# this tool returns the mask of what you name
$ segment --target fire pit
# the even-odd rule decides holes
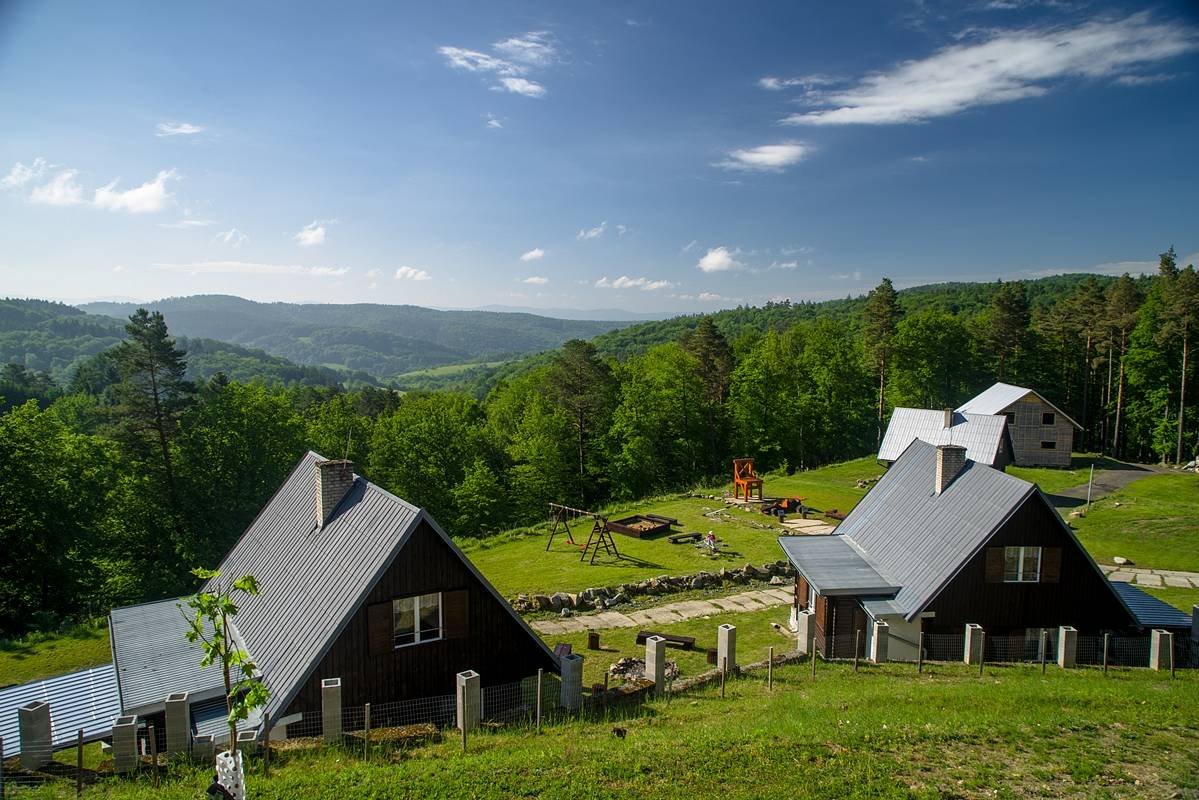
[[[625,657],[610,665],[609,672],[612,676],[627,681],[645,679],[645,662],[641,659],[629,657]],[[680,675],[677,662],[667,660],[664,666],[666,679],[675,679]]]

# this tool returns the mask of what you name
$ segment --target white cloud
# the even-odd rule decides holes
[[[158,223],[159,227],[170,229],[185,229],[202,227],[206,227],[215,224],[214,220],[187,216],[175,222],[167,223]]]
[[[766,269],[770,270],[774,270],[778,269],[789,270],[797,269],[801,266],[799,261],[795,260],[785,262],[775,261]]]
[[[372,268],[365,273],[366,277],[373,279],[381,277],[383,273],[381,269],[377,268]]]
[[[523,69],[501,58],[476,51],[450,46],[438,47],[438,52],[448,60],[451,67],[472,72],[495,72],[502,75],[519,74]]]
[[[502,77],[499,81],[499,85],[493,88],[497,90],[503,90],[529,97],[541,97],[546,94],[546,90],[544,86],[534,81],[521,77]]]
[[[84,202],[82,188],[75,180],[78,171],[71,169],[67,169],[60,172],[46,184],[34,188],[30,196],[30,201],[34,203],[58,206],[78,205]]]
[[[557,56],[557,48],[551,33],[544,31],[532,31],[519,36],[512,37],[493,44],[493,49],[499,52],[512,61],[537,67],[547,66],[555,61]]]
[[[234,227],[226,231],[220,232],[214,237],[214,241],[218,241],[236,248],[249,238],[246,234]]]
[[[156,136],[162,137],[166,137],[182,135],[192,135],[197,134],[205,130],[204,127],[190,123],[184,122],[161,122],[156,127]]]
[[[600,237],[605,233],[608,224],[607,221],[602,221],[599,225],[588,229],[580,229],[577,234],[577,240],[592,240]]]
[[[50,166],[44,158],[36,157],[28,167],[20,162],[16,162],[7,176],[0,180],[0,188],[10,190],[23,188],[27,184],[43,176]]]
[[[405,266],[401,266],[396,270],[395,279],[400,280],[425,281],[432,279],[427,270]]]
[[[605,276],[600,279],[593,285],[597,288],[628,289],[636,288],[645,291],[654,291],[673,287],[674,283],[664,280],[654,280],[643,277],[632,278],[627,276],[621,276],[611,281]]]
[[[695,266],[705,273],[732,271],[744,269],[745,265],[735,258],[736,253],[723,246],[708,249]]]
[[[485,114],[486,126],[489,129],[502,129],[503,127],[501,120],[491,113]]]
[[[828,277],[833,280],[838,281],[845,281],[847,280],[860,281],[862,277],[862,273],[856,270],[851,273],[840,273],[830,274]]]
[[[988,31],[985,39],[946,47],[925,58],[905,61],[889,70],[865,76],[850,88],[831,91],[819,98],[821,109],[788,115],[782,122],[800,125],[883,124],[912,123],[955,114],[973,107],[1004,103],[1048,93],[1055,83],[1067,78],[1116,79],[1130,75],[1137,68],[1184,54],[1199,45],[1195,31],[1182,25],[1151,22],[1147,11],[1116,20],[1095,20],[1070,28],[1035,28]]]
[[[682,247],[680,251],[682,253],[688,253],[696,249],[699,245],[698,240],[693,239],[687,244]]]
[[[1132,74],[1119,76],[1114,82],[1119,85],[1130,87],[1155,84],[1172,80],[1180,76],[1173,74],[1160,73],[1158,74],[1138,75]]]
[[[337,222],[336,218],[335,219],[315,220],[307,225],[292,237],[299,245],[307,247],[321,244],[325,242],[327,237],[327,230],[326,226]]]
[[[622,224],[616,224],[617,236],[622,236],[630,230],[628,227]]]
[[[327,277],[339,277],[348,274],[351,270],[345,267],[335,267],[269,264],[237,261],[208,261],[181,264],[155,263],[155,267],[166,270],[196,274],[247,274]]]
[[[538,285],[543,285],[548,284],[549,280],[547,277],[541,276],[530,276],[523,279],[521,282],[525,284]]]
[[[173,202],[174,195],[167,191],[167,180],[178,179],[176,170],[161,170],[154,179],[134,188],[123,191],[116,190],[118,181],[113,181],[107,185],[96,190],[93,202],[96,207],[116,211],[124,211],[135,214],[157,212],[163,210]]]
[[[810,154],[811,148],[801,143],[789,141],[775,144],[763,145],[748,149],[738,149],[730,152],[727,159],[717,163],[716,166],[731,170],[774,172],[781,172],[787,167],[794,165]]]
[[[520,256],[520,260],[526,262],[541,260],[545,255],[545,251],[538,247],[536,247],[524,253]]]
[[[759,87],[772,91],[779,91],[790,88],[800,88],[809,93],[815,91],[818,87],[836,83],[836,79],[826,75],[817,74],[813,75],[785,78],[770,76],[762,77],[758,82]]]

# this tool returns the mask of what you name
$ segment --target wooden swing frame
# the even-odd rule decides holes
[[[586,542],[581,548],[580,561],[587,560],[590,552],[590,564],[594,565],[595,559],[602,547],[608,555],[619,559],[621,557],[609,526],[607,518],[597,513],[555,503],[549,503],[552,526],[545,550],[549,551],[560,526],[571,544],[580,547],[574,539],[568,521],[573,518],[590,517],[594,522]]]

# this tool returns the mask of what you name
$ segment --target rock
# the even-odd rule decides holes
[[[554,608],[550,597],[545,595],[536,595],[532,598],[539,610],[559,610]]]
[[[560,616],[565,617],[569,617],[573,616],[574,612],[569,608],[562,608],[560,612]]]
[[[1116,556],[1113,558],[1113,562],[1117,565],[1126,566],[1130,566],[1134,565],[1134,562],[1126,557]]]
[[[565,592],[558,592],[550,597],[551,604],[554,610],[560,610],[564,608],[572,608],[575,602],[573,597],[569,594]]]
[[[646,581],[642,581],[635,585],[635,594],[640,594],[642,595],[650,593],[650,581]]]
[[[576,601],[575,610],[584,611],[590,610],[594,608],[594,602],[581,596]]]
[[[629,602],[629,598],[624,592],[620,592],[611,598],[605,601],[605,607],[611,607]]]
[[[769,584],[773,586],[781,586],[786,584],[786,581],[782,577],[775,575],[769,580]]]
[[[690,588],[694,590],[698,590],[704,588],[704,584],[702,578],[697,575],[691,579],[690,584]]]
[[[1068,515],[1068,519],[1074,519],[1081,518],[1085,517],[1085,513],[1082,509],[1071,511]]]

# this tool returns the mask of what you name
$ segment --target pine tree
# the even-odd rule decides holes
[[[1030,318],[1029,304],[1023,285],[1019,283],[1001,283],[992,299],[988,322],[987,339],[996,359],[995,378],[1001,381],[1010,377],[1009,372],[1019,355],[1027,337]]]
[[[581,340],[572,340],[565,343],[554,359],[549,376],[550,388],[559,404],[571,419],[575,434],[580,485],[580,501],[585,508],[588,501],[588,464],[592,442],[604,434],[616,402],[616,387],[610,367],[600,358],[594,345]]]
[[[1199,278],[1193,265],[1189,265],[1185,270],[1177,271],[1172,279],[1166,307],[1163,316],[1163,326],[1159,333],[1159,343],[1177,340],[1181,347],[1181,364],[1179,372],[1179,410],[1177,424],[1176,451],[1176,463],[1183,463],[1186,390],[1190,338],[1199,327]]]
[[[697,374],[702,385],[703,413],[707,450],[706,468],[711,474],[718,470],[719,447],[722,410],[729,391],[729,385],[733,367],[732,350],[727,340],[717,327],[710,316],[703,316],[693,333],[683,336],[682,345],[697,361]]]
[[[865,310],[865,325],[864,330],[867,353],[872,367],[878,377],[876,446],[880,443],[885,413],[885,389],[897,327],[902,314],[897,295],[889,278],[884,278],[869,294]]]
[[[1142,293],[1126,272],[1118,281],[1109,288],[1107,308],[1107,322],[1111,336],[1111,340],[1119,356],[1119,363],[1116,392],[1115,420],[1111,445],[1111,454],[1119,458],[1120,450],[1120,431],[1124,406],[1125,370],[1125,359],[1128,347],[1128,334],[1136,323],[1138,311],[1143,301]]]

